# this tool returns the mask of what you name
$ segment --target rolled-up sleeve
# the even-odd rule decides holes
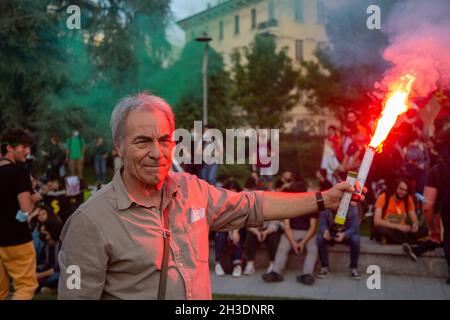
[[[207,197],[207,205],[206,214],[209,226],[212,231],[227,231],[241,228],[256,227],[262,225],[264,221],[263,206],[264,191],[239,192],[238,193],[213,186],[202,180],[198,179],[199,185],[202,191]]]
[[[90,218],[85,214],[80,214],[76,211],[66,223],[61,236],[62,246],[59,255],[60,277],[58,291],[58,299],[100,299],[103,292],[105,281],[108,262],[108,256],[104,239],[100,230]],[[76,287],[74,277],[80,276],[80,287]],[[81,274],[76,274],[76,271],[66,272],[69,270],[79,270]],[[69,268],[71,266],[75,267]]]

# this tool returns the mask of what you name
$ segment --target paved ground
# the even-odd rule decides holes
[[[263,270],[259,270],[254,276],[243,276],[239,278],[233,278],[230,274],[219,278],[213,272],[211,273],[212,289],[214,294],[231,294],[255,296],[278,297],[283,297],[305,299],[348,299],[355,300],[378,299],[386,299],[390,300],[395,299],[424,300],[429,299],[450,300],[450,285],[445,284],[445,279],[439,278],[404,277],[402,276],[382,275],[381,280],[381,290],[369,290],[366,283],[369,275],[363,275],[363,279],[360,281],[351,280],[346,274],[331,274],[325,279],[316,279],[316,283],[311,286],[307,286],[297,283],[295,279],[298,274],[293,271],[286,271],[284,282],[268,284],[264,282],[261,277]]]

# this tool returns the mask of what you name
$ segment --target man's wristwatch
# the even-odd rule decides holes
[[[315,193],[316,197],[316,201],[318,208],[318,212],[324,211],[326,209],[325,206],[324,200],[321,192],[319,191]]]

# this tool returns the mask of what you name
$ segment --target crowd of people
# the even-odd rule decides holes
[[[229,274],[235,277],[256,274],[255,260],[258,247],[263,246],[267,252],[269,264],[262,277],[267,283],[283,281],[283,274],[290,252],[300,255],[305,254],[303,267],[296,281],[311,286],[317,278],[327,277],[329,270],[329,247],[339,243],[348,246],[350,253],[349,276],[359,281],[358,262],[361,241],[360,230],[361,219],[371,221],[371,238],[383,244],[401,244],[408,255],[415,260],[424,252],[443,246],[447,262],[450,267],[450,165],[449,134],[433,138],[425,137],[416,114],[410,111],[385,145],[382,156],[376,158],[367,186],[369,191],[366,201],[358,206],[350,208],[343,228],[335,228],[333,211],[327,210],[311,215],[279,221],[269,221],[258,227],[210,234],[214,241],[215,261],[214,271],[217,276]],[[31,299],[37,291],[44,293],[56,291],[59,276],[58,255],[61,245],[60,234],[66,220],[87,197],[87,187],[83,181],[83,170],[86,154],[86,143],[78,131],[74,130],[72,136],[63,145],[58,136],[53,136],[47,149],[43,153],[47,162],[45,174],[37,179],[26,166],[30,148],[35,142],[30,132],[20,128],[8,128],[1,134],[0,175],[0,191],[3,201],[0,218],[0,299],[7,298],[11,277],[15,288],[13,299]],[[261,177],[258,165],[253,167],[243,186],[231,176],[217,176],[219,164],[185,166],[185,170],[216,186],[237,192],[244,190],[263,190],[289,192],[305,192],[319,186],[319,190],[326,190],[338,182],[345,180],[347,171],[358,171],[370,133],[359,121],[355,112],[349,112],[341,130],[333,126],[328,127],[321,167],[316,173],[317,183],[307,183],[298,172],[284,171],[272,185],[272,177]],[[98,186],[106,182],[106,160],[110,155],[102,136],[97,138],[92,149],[93,160]],[[115,172],[121,166],[119,154],[112,153]],[[320,270],[315,273],[316,260],[320,261]],[[66,175],[66,164],[70,171]],[[11,212],[16,219],[10,218]]]
[[[258,245],[264,243],[270,263],[262,278],[267,282],[283,281],[283,272],[289,252],[297,254],[306,254],[301,274],[297,277],[297,281],[307,285],[313,284],[316,278],[325,278],[329,271],[328,247],[337,244],[349,246],[350,255],[349,274],[352,279],[361,279],[358,269],[358,261],[361,239],[360,232],[362,220],[366,220],[370,230],[370,239],[383,245],[388,244],[401,244],[404,252],[416,262],[423,253],[442,247],[450,269],[450,227],[449,223],[450,207],[448,203],[450,184],[449,166],[450,162],[450,135],[442,131],[435,136],[427,136],[416,110],[410,110],[394,129],[383,148],[381,156],[376,157],[367,184],[369,190],[365,202],[359,206],[349,208],[344,228],[338,229],[333,222],[335,213],[328,210],[319,213],[318,217],[303,217],[283,221],[266,223],[258,229],[236,230],[215,235],[215,273],[219,276],[229,273],[236,277],[255,274],[255,252]],[[336,126],[330,126],[325,140],[322,162],[316,176],[320,190],[325,190],[337,183],[345,180],[348,171],[358,171],[370,136],[369,130],[358,121],[358,116],[353,110],[348,113],[340,131]],[[272,188],[271,179],[265,179],[270,183],[263,183],[256,169],[245,182],[244,190],[266,190],[296,192],[303,192],[307,190],[307,184],[300,176],[288,171],[283,172]],[[232,179],[224,182],[223,187],[240,192],[241,186]],[[317,258],[320,262],[321,270],[313,274]],[[229,253],[228,263],[224,258],[224,251]]]
[[[34,175],[36,170],[33,170],[35,157],[31,157],[31,148],[36,142],[32,134],[27,130],[20,128],[8,128],[1,133],[0,169],[2,198],[4,205],[1,210],[0,219],[0,299],[4,299],[8,294],[9,282],[13,280],[15,291],[12,298],[29,299],[34,296],[35,291],[45,293],[55,292],[58,284],[59,274],[58,254],[61,246],[60,235],[64,224],[69,217],[89,196],[91,191],[83,180],[83,171],[86,153],[86,143],[76,129],[64,145],[57,135],[52,136],[48,145],[41,151],[45,161],[45,172],[38,177]],[[95,170],[97,185],[92,189],[96,190],[107,182],[106,171],[106,160],[110,154],[101,135],[96,140],[91,149]],[[121,163],[114,162],[117,170]],[[113,159],[118,156],[113,154]],[[15,219],[11,219],[11,213]]]

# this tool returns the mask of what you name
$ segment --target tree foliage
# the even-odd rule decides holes
[[[294,69],[291,59],[288,57],[286,48],[277,51],[275,40],[271,36],[263,35],[257,35],[250,47],[244,49],[243,55],[237,50],[232,57],[233,65],[232,70],[234,78],[233,92],[232,96],[237,105],[245,110],[247,123],[254,127],[258,126],[266,128],[282,128],[284,123],[289,120],[288,113],[298,101],[298,97],[294,90],[298,73]]]

